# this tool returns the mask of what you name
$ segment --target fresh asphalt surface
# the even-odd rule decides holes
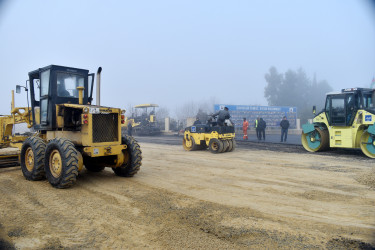
[[[301,140],[301,135],[293,134],[289,134],[287,137],[287,142],[280,142],[281,138],[281,135],[279,134],[271,134],[267,135],[266,133],[266,137],[264,141],[263,138],[260,141],[257,139],[255,134],[249,134],[248,136],[248,140],[244,140],[242,136],[243,135],[236,135],[235,139],[237,140],[235,141],[243,141],[260,142],[277,143],[281,143],[297,145],[302,145]]]

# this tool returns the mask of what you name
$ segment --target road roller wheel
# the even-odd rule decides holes
[[[194,138],[192,137],[191,136],[189,140],[186,140],[186,138],[184,135],[183,142],[183,146],[186,151],[193,151],[201,149],[200,145],[197,145],[195,142]]]
[[[371,158],[375,158],[375,135],[373,135],[369,133],[366,131],[364,131],[361,137],[360,142],[360,146],[363,153],[367,156]]]
[[[125,159],[126,160],[123,165],[119,167],[113,168],[112,169],[116,175],[124,177],[131,177],[135,175],[140,169],[140,167],[142,164],[142,153],[140,147],[138,143],[133,137],[125,135],[123,135],[122,138],[122,144],[126,144],[128,146],[127,147],[123,152]]]
[[[31,180],[35,181],[37,180],[41,180],[45,178],[44,161],[46,145],[44,141],[39,137],[33,136],[27,138],[24,142],[22,146],[20,156],[21,168],[24,176],[27,180]]]
[[[212,138],[209,143],[209,149],[211,153],[221,153],[223,149],[224,145],[223,145],[222,141],[218,140],[220,139]]]
[[[233,149],[233,141],[231,138],[229,141],[228,139],[229,146],[227,150],[227,152],[231,152]]]
[[[78,152],[74,145],[70,140],[63,138],[55,138],[49,142],[46,148],[45,159],[44,163],[45,167],[46,176],[49,182],[53,187],[58,188],[67,188],[73,185],[76,181],[78,175],[79,163]]]
[[[224,140],[222,141],[224,146],[223,148],[223,152],[228,152],[229,151],[230,143],[229,145],[229,140]]]
[[[229,151],[229,152],[234,151],[236,147],[236,143],[234,138],[233,137],[230,141],[232,145],[232,147]]]
[[[311,132],[306,134],[302,132],[301,141],[303,146],[307,151],[311,152],[315,152],[327,150],[329,147],[329,134],[328,130],[323,130],[319,128],[315,128],[315,130]]]

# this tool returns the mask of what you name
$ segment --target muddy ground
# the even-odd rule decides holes
[[[54,189],[47,181],[30,182],[25,180],[19,167],[0,168],[0,248],[16,248],[21,249],[132,248],[172,249],[189,248],[199,249],[298,248],[373,249],[375,245],[375,183],[374,160],[366,158],[357,150],[340,150],[316,154],[306,153],[300,146],[277,144],[239,142],[238,147],[234,152],[214,155],[207,151],[185,152],[180,144],[180,138],[162,138],[156,139],[139,138],[143,156],[143,164],[140,172],[133,178],[116,177],[110,168],[100,173],[81,172],[75,186],[65,190]]]

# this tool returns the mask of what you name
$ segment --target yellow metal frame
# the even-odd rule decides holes
[[[367,110],[359,109],[356,114],[352,126],[329,126],[328,120],[325,112],[319,114],[313,119],[313,123],[320,123],[325,124],[328,130],[329,134],[329,142],[331,148],[360,148],[360,140],[363,133],[365,129],[367,129],[369,125],[373,125],[375,120],[375,115],[366,111]],[[364,118],[367,117],[367,120]]]
[[[184,138],[188,137],[189,138],[193,138],[196,145],[201,145],[201,141],[205,141],[206,145],[209,146],[209,143],[211,139],[216,138],[214,139],[225,140],[232,139],[235,137],[235,133],[230,133],[220,134],[216,131],[212,131],[211,133],[192,133],[189,131],[185,131],[184,136]],[[186,142],[189,143],[190,139]]]

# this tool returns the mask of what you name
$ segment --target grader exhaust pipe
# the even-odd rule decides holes
[[[96,90],[96,105],[100,106],[100,87],[101,75],[102,67],[99,67],[97,71],[97,76],[96,83],[97,81]]]

